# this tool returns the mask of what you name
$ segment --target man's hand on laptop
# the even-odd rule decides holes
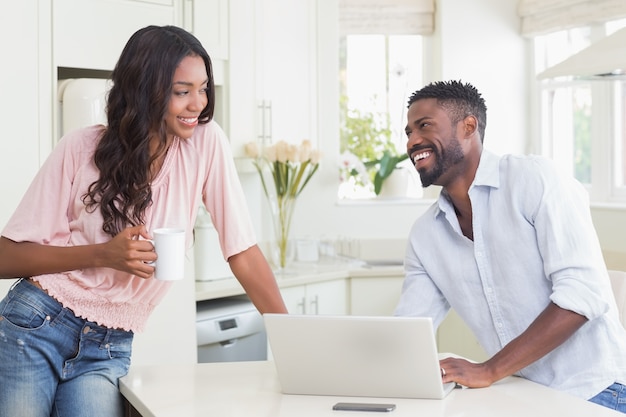
[[[449,357],[440,360],[440,364],[443,383],[454,382],[461,386],[473,388],[480,388],[487,387],[495,382],[489,369],[485,364],[472,362],[459,357]]]

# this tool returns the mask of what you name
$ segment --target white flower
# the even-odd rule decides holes
[[[255,166],[261,177],[262,185],[268,199],[271,193],[281,198],[285,197],[294,198],[298,196],[318,168],[322,153],[313,149],[310,140],[303,140],[300,146],[294,145],[282,140],[272,145],[264,148],[263,157],[259,156],[257,145],[246,144],[246,153],[250,156],[254,155],[256,148]],[[274,187],[268,188],[269,183],[273,183]],[[266,177],[264,172],[268,171],[270,175]]]
[[[303,162],[312,159],[312,146],[310,141],[308,140],[303,140],[299,150],[298,161]]]
[[[340,156],[339,166],[341,173],[341,177],[342,181],[347,181],[350,177],[354,177],[358,184],[368,184],[370,181],[370,177],[367,168],[360,158],[348,151],[344,151]]]
[[[284,163],[288,161],[288,155],[289,145],[284,141],[279,141],[274,145],[276,152],[276,160],[280,162]]]
[[[322,155],[321,151],[317,150],[311,150],[310,155],[310,159],[311,163],[316,165],[320,162]]]
[[[277,150],[275,146],[271,146],[266,148],[265,147],[264,153],[265,157],[268,161],[273,162],[277,161]]]
[[[299,159],[299,150],[297,146],[292,144],[289,144],[286,149],[286,153],[287,157],[286,161],[296,163],[301,162]]]
[[[259,151],[258,146],[256,142],[250,142],[245,145],[245,155],[251,158],[257,158],[259,155]]]

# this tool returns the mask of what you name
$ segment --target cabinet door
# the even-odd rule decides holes
[[[40,163],[47,155],[51,147],[51,115],[50,104],[52,103],[51,88],[50,46],[49,3],[36,0],[22,0],[13,2],[4,2],[0,16],[0,54],[3,58],[3,64],[0,68],[0,89],[3,99],[0,103],[0,126],[2,126],[2,136],[0,140],[0,188],[2,192],[2,204],[0,204],[0,225],[4,225],[13,213],[28,186],[39,169]],[[11,282],[7,281],[1,284],[0,295],[3,295]]]
[[[269,143],[281,140],[297,144],[305,138],[317,143],[317,97],[316,0],[231,0],[229,26],[229,101],[228,105],[229,123],[225,128],[230,138],[235,157],[245,157],[244,144],[253,141]]]
[[[285,287],[280,289],[280,291],[287,309],[290,314],[306,314],[305,307],[307,305],[306,294],[306,286],[295,286],[293,287]]]
[[[213,61],[218,60],[228,60],[228,31],[229,19],[228,0],[185,0],[185,18],[186,28],[193,33],[198,38],[205,48]]]
[[[316,314],[343,315],[347,314],[347,283],[345,279],[309,284],[306,287],[306,300],[307,304],[306,309],[308,314]]]
[[[323,314],[342,315],[347,314],[347,284],[345,279],[337,279],[339,280],[328,281],[298,286],[282,288],[280,290],[288,311],[291,314]]]
[[[351,278],[350,283],[351,294],[350,313],[354,315],[387,316],[392,315],[398,302],[404,277],[399,276],[397,277],[375,277]]]
[[[257,10],[257,40],[256,47],[259,67],[257,73],[258,78],[257,99],[271,105],[269,126],[265,126],[265,135],[271,135],[272,141],[285,140],[292,143],[298,143],[304,138],[315,140],[314,117],[316,91],[316,17],[314,0],[256,0],[260,5]]]
[[[181,25],[182,13],[179,0],[173,0],[152,2],[123,0],[103,0],[95,1],[73,0],[54,0],[53,5],[53,47],[55,55],[54,64],[59,67],[112,70],[128,38],[137,30],[148,25]]]
[[[466,325],[460,317],[454,310],[450,310],[448,314],[437,330],[437,343],[439,352],[453,353],[474,361],[482,362],[488,359],[488,356],[478,342],[472,331]]]

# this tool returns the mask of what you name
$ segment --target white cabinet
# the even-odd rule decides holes
[[[465,324],[460,317],[453,309],[448,314],[437,330],[437,336],[436,334],[438,348],[440,352],[450,352],[478,362],[483,362],[489,358],[478,342],[473,333]]]
[[[350,281],[350,314],[355,315],[380,316],[392,316],[399,299],[404,278],[403,276],[384,277],[352,277]]]
[[[317,144],[317,95],[316,0],[230,0],[229,41],[229,106],[230,121],[226,128],[232,143],[234,156],[241,157],[245,155],[243,147],[247,142],[254,141],[268,143],[284,140],[293,143],[300,143],[302,139],[309,139]]]
[[[182,9],[179,0],[157,1],[109,0],[54,0],[53,5],[53,31],[52,35],[55,66],[60,67],[87,69],[112,70],[126,42],[135,31],[147,25],[182,25]]]
[[[196,310],[194,268],[190,250],[185,261],[185,278],[174,283],[160,304],[156,306],[149,318],[144,331],[136,334],[133,343],[132,366],[175,364],[197,364]]]
[[[228,60],[229,50],[228,34],[229,20],[229,0],[184,0],[184,14],[185,28],[194,34],[201,42],[211,57],[212,61],[221,60]]]
[[[0,204],[0,230],[4,226],[16,208],[23,194],[38,170],[41,162],[50,150],[49,146],[40,146],[40,140],[47,138],[46,145],[50,143],[51,125],[51,113],[50,108],[52,104],[50,67],[51,49],[49,45],[50,35],[50,3],[37,0],[22,0],[3,3],[0,15],[0,52],[3,64],[0,68],[0,89],[3,98],[0,102],[0,126],[2,126],[2,135],[0,139],[0,188],[2,192],[2,204]],[[0,291],[2,296],[5,292],[3,284]]]
[[[350,282],[350,314],[355,315],[382,316],[391,316],[399,300],[404,276],[384,276],[382,277],[351,277]],[[488,357],[469,328],[465,324],[455,311],[451,310],[437,330],[436,337],[439,352],[451,352],[475,361],[481,362],[489,358]]]
[[[320,282],[297,286],[287,287],[282,287],[280,290],[289,313],[294,314],[318,314],[341,315],[347,314],[347,283],[345,279],[338,279],[330,281]]]

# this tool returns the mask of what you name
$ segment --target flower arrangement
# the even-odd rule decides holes
[[[321,153],[313,148],[310,140],[303,140],[299,146],[282,141],[264,148],[262,154],[255,142],[248,143],[245,148],[247,156],[253,158],[253,163],[260,176],[263,189],[272,210],[277,249],[277,253],[275,261],[277,267],[284,268],[288,259],[289,232],[296,199],[319,167]]]

